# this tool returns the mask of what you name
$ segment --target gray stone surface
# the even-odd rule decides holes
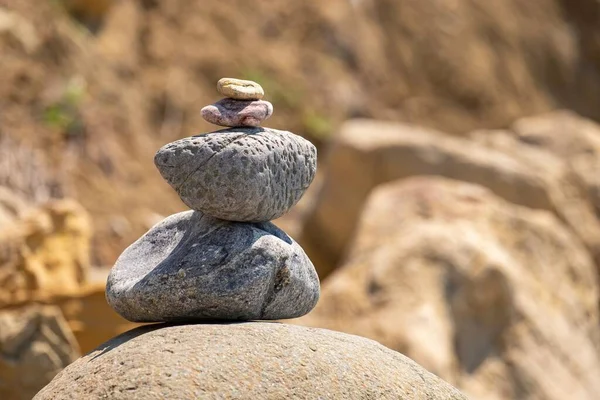
[[[137,328],[107,342],[69,366],[38,394],[33,400],[110,399],[307,399],[390,399],[467,400],[464,395],[408,358],[369,339],[327,330],[273,323],[238,323],[228,324],[166,326],[162,324]]]
[[[201,115],[207,122],[222,126],[230,127],[247,126],[258,127],[261,123],[272,115],[273,111],[273,107],[270,102],[262,100],[238,100],[229,98],[225,98],[215,103],[207,106],[201,109]]]
[[[317,153],[316,148],[308,141],[299,136],[289,132],[266,128],[233,128],[182,139],[163,146],[157,153],[154,161],[162,176],[177,192],[185,204],[191,208],[212,216],[227,220],[256,222],[273,220],[281,216],[297,203],[312,181],[316,173]]]
[[[219,220],[194,211],[187,211],[170,216],[157,225],[123,252],[109,274],[106,290],[107,299],[112,308],[125,318],[134,322],[186,321],[212,319],[239,320],[294,318],[306,314],[315,306],[319,296],[319,282],[314,267],[300,246],[272,223],[244,223]]]

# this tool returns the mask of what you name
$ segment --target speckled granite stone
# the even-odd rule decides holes
[[[34,400],[108,399],[115,400],[146,399],[201,399],[206,400],[229,399],[287,399],[458,400],[467,400],[466,396],[410,359],[370,339],[328,330],[274,323],[232,323],[222,324],[166,325],[162,324],[140,327],[112,339],[69,366],[37,395]]]
[[[182,139],[166,145],[157,152],[154,161],[162,176],[177,192],[185,204],[191,208],[224,220],[258,222],[276,219],[285,213],[298,202],[312,181],[316,173],[317,153],[316,148],[308,141],[299,136],[289,132],[266,128],[234,128]]]
[[[306,314],[315,306],[319,296],[319,281],[314,267],[300,246],[272,223],[243,223],[220,220],[195,211],[187,211],[170,216],[157,225],[123,252],[109,274],[106,291],[107,302],[123,317],[134,322],[189,321],[212,319],[234,320],[275,319],[293,318]]]

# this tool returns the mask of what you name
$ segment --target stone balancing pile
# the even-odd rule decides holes
[[[259,84],[253,82],[224,78],[218,82],[218,91],[228,97],[203,109],[202,114],[206,121],[230,128],[179,140],[161,147],[155,157],[155,164],[163,177],[192,210],[170,216],[154,227],[121,255],[109,275],[106,291],[108,303],[124,318],[136,322],[196,321],[209,319],[224,320],[268,320],[292,318],[306,314],[315,306],[319,296],[319,281],[314,267],[300,246],[269,221],[282,215],[298,202],[316,175],[317,149],[305,139],[289,132],[259,127],[260,123],[271,115],[273,110],[271,103],[261,100],[264,93]]]
[[[298,244],[269,221],[283,215],[300,199],[314,178],[316,167],[316,149],[310,142],[289,132],[260,127],[261,123],[273,113],[272,104],[262,100],[263,90],[257,83],[223,78],[217,88],[226,98],[201,110],[205,119],[228,129],[179,140],[164,146],[156,154],[155,163],[161,174],[192,210],[167,217],[124,251],[109,274],[106,291],[107,301],[120,315],[133,322],[167,322],[139,327],[110,340],[67,367],[35,396],[33,400],[124,399],[397,399],[466,400],[461,393],[409,359],[369,339],[326,330],[279,323],[249,321],[294,318],[308,313],[316,304],[320,293],[318,276],[311,262]]]

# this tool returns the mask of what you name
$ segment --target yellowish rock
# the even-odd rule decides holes
[[[0,227],[0,289],[0,309],[13,304],[35,299],[40,296],[56,294],[78,290],[85,281],[90,268],[89,251],[91,236],[91,225],[86,211],[77,203],[71,200],[56,200],[42,206],[28,210],[23,216]]]
[[[67,321],[66,331],[75,338],[83,353],[90,351],[103,342],[136,326],[122,318],[112,310],[106,301],[104,292],[108,269],[91,268],[89,257],[92,228],[87,212],[77,203],[71,200],[55,200],[37,207],[22,205],[19,198],[0,188],[0,349],[3,349],[3,338],[7,330],[2,324],[3,313],[8,310],[25,309],[32,303],[53,307],[57,306],[62,319]],[[7,381],[0,354],[0,399],[14,399],[3,395],[3,380]],[[34,393],[51,379],[53,375],[37,386]],[[23,398],[32,398],[30,391],[24,391]],[[8,216],[3,220],[2,215]]]
[[[264,95],[264,90],[258,83],[251,81],[232,78],[221,78],[217,84],[217,89],[219,93],[229,98],[240,100],[260,100]]]
[[[55,306],[26,305],[8,310],[0,310],[0,399],[7,400],[29,400],[41,389],[46,385],[65,367],[76,360],[81,355],[76,341],[59,308]]]

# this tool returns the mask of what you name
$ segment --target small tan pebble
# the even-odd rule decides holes
[[[221,78],[217,84],[217,89],[219,93],[229,98],[239,100],[260,100],[264,95],[263,88],[258,83],[251,81],[232,78]]]

